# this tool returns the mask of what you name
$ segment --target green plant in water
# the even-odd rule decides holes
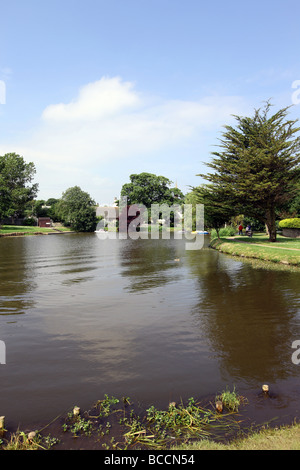
[[[229,411],[236,412],[238,411],[241,404],[241,403],[245,401],[245,399],[241,396],[237,394],[234,386],[234,388],[232,392],[226,388],[221,394],[216,396],[216,401],[221,401],[223,404]]]
[[[89,419],[85,419],[84,417],[79,415],[75,416],[70,412],[67,416],[67,422],[62,425],[62,428],[64,432],[70,431],[74,436],[78,436],[77,435],[82,433],[86,435],[90,435],[92,431],[92,423]]]
[[[70,429],[73,434],[76,435],[80,433],[83,433],[90,436],[92,428],[92,423],[91,421],[79,416],[71,426]]]
[[[210,437],[215,433],[220,433],[225,430],[228,431],[239,426],[237,422],[233,420],[231,414],[220,414],[213,410],[202,407],[191,397],[185,407],[182,402],[180,405],[171,404],[167,410],[159,410],[152,406],[147,409],[145,418],[141,421],[141,418],[136,417],[129,419],[124,423],[130,430],[124,435],[127,443],[130,445],[141,445],[159,448],[165,448],[167,443],[171,443],[178,439],[182,440],[192,438],[206,438]]]
[[[45,445],[46,444],[48,449],[52,448],[52,447],[60,442],[59,439],[50,435],[49,435],[44,438]]]
[[[33,439],[29,439],[26,433],[18,430],[16,433],[11,435],[9,441],[1,445],[3,445],[2,449],[7,450],[36,450],[40,449],[45,450],[50,447],[50,442],[45,437],[45,444],[42,437],[38,432],[37,432]]]
[[[112,413],[112,409],[113,405],[115,405],[119,403],[119,399],[115,398],[114,396],[110,397],[106,394],[105,394],[103,400],[99,400],[96,405],[97,406],[99,407],[99,414],[96,418],[107,417]],[[129,398],[125,398],[123,399],[124,403],[128,401],[129,403]]]

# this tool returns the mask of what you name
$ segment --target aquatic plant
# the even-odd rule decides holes
[[[245,402],[245,398],[240,395],[237,394],[234,387],[233,391],[231,392],[227,387],[225,391],[224,389],[221,394],[216,396],[216,402],[221,401],[222,403],[229,411],[236,412],[239,410],[240,405],[244,402]]]
[[[180,440],[185,440],[193,438],[208,438],[215,434],[220,434],[225,431],[227,432],[239,426],[238,421],[233,419],[233,413],[221,414],[214,409],[203,407],[192,398],[190,398],[185,406],[182,402],[178,405],[171,403],[167,410],[159,410],[153,406],[146,410],[146,416],[142,419],[137,416],[131,418],[124,421],[124,423],[130,430],[124,434],[126,442],[130,445],[163,448],[167,445]]]

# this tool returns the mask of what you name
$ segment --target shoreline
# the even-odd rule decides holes
[[[260,243],[260,239],[254,236],[251,240],[251,242],[244,239],[240,239],[235,237],[226,237],[216,238],[210,241],[209,247],[223,253],[244,259],[254,259],[256,260],[270,262],[275,265],[278,264],[293,268],[300,268],[300,240],[295,242],[296,239],[284,239],[284,244],[288,246],[280,246],[275,243],[269,244],[265,241],[264,243]],[[296,243],[299,248],[292,247],[287,245]]]
[[[63,415],[59,415],[47,424],[42,424],[37,428],[5,430],[4,435],[0,436],[0,450],[95,450],[123,452],[125,456],[133,452],[163,451],[169,454],[180,451],[225,450],[300,450],[300,423],[296,417],[289,423],[274,424],[273,420],[259,424],[246,415],[247,399],[242,400],[238,409],[234,410],[224,406],[222,412],[217,412],[212,402],[218,397],[212,398],[204,404],[190,399],[185,403],[170,403],[166,410],[159,410],[152,406],[148,409],[132,402],[129,397],[116,398],[104,395],[104,399],[97,401],[89,410],[82,410],[76,405]],[[193,420],[198,409],[205,419],[196,432],[197,422],[179,424],[178,429],[168,429],[168,423],[183,419],[182,412],[186,413],[188,420]],[[213,432],[209,431],[210,426],[217,428]],[[178,414],[172,415],[173,411]]]
[[[68,234],[73,233],[77,233],[73,231],[54,231],[54,230],[50,232],[39,232],[41,231],[34,232],[30,231],[26,232],[14,232],[4,233],[0,233],[0,238],[15,237],[34,236],[54,235]]]

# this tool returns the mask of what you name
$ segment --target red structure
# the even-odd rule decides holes
[[[117,219],[119,223],[119,231],[122,232],[128,232],[129,228],[129,225],[136,219],[143,215],[145,208],[141,210],[141,209],[140,205],[134,204],[135,205],[122,207],[122,209],[119,213]],[[136,227],[135,224],[132,224],[131,231],[135,231]],[[129,215],[129,212],[132,212],[133,215]],[[141,223],[138,219],[137,224]]]
[[[42,217],[38,218],[38,226],[41,227],[47,228],[51,227],[51,221],[50,217]]]

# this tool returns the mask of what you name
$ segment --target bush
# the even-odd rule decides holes
[[[300,218],[290,218],[288,219],[284,219],[279,222],[279,228],[295,228],[300,229]]]
[[[246,216],[244,217],[243,223],[244,227],[246,227],[250,224],[252,228],[253,231],[258,232],[264,232],[265,230],[265,224],[256,219]]]
[[[36,219],[29,217],[30,218],[25,218],[23,222],[23,225],[26,226],[36,226],[37,224],[37,223]]]
[[[219,230],[219,236],[221,237],[225,237],[234,236],[236,232],[235,228],[233,227],[225,227],[220,229]],[[211,232],[211,238],[217,238],[217,233],[216,229],[212,229]]]

